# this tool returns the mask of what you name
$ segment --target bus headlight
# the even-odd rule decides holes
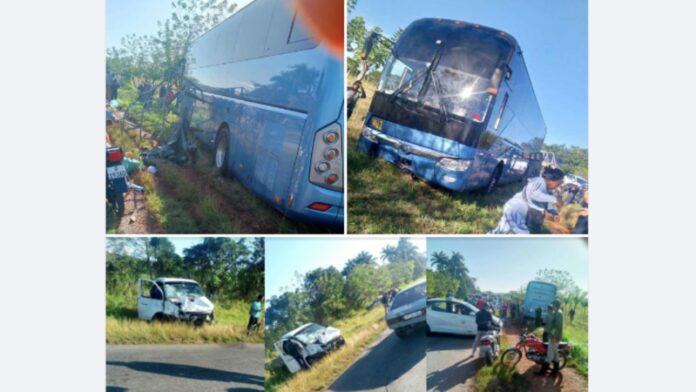
[[[446,170],[453,171],[466,171],[469,167],[472,161],[471,160],[467,160],[448,158],[442,158],[438,161],[437,165],[442,168]]]
[[[375,135],[375,131],[368,127],[363,127],[361,133],[364,138],[373,143],[377,143],[377,139]]]
[[[343,171],[342,144],[342,131],[341,126],[337,123],[333,123],[319,130],[315,135],[313,147],[310,174],[309,178],[310,182],[322,187],[337,191],[343,191],[343,183],[342,179]]]

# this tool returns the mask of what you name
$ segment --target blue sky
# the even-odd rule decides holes
[[[381,249],[388,245],[396,245],[399,237],[343,237],[305,238],[301,237],[283,238],[273,237],[266,239],[266,273],[265,277],[266,299],[270,299],[274,295],[278,295],[296,287],[298,282],[296,277],[317,268],[323,268],[333,266],[341,270],[347,261],[362,251],[367,251],[379,259]],[[413,237],[412,242],[419,248],[421,252],[425,253],[426,242],[424,238],[417,239]]]
[[[581,238],[480,238],[466,237],[452,238],[439,237],[427,239],[428,262],[430,267],[430,254],[441,250],[450,255],[452,251],[458,251],[463,255],[471,276],[477,278],[478,287],[484,291],[505,292],[518,289],[534,278],[539,270],[547,268],[568,271],[578,286],[584,290],[588,290],[588,256],[587,243]]]
[[[547,143],[587,147],[587,0],[429,0],[403,0],[395,1],[359,0],[356,9],[348,17],[363,16],[368,27],[380,26],[389,37],[400,27],[405,28],[411,21],[426,17],[439,17],[477,23],[508,32],[516,38],[522,48],[536,94],[547,125]]]
[[[106,0],[106,47],[120,46],[121,38],[129,34],[144,35],[154,34],[157,30],[157,21],[167,19],[171,13],[172,10],[170,1],[160,0]],[[236,3],[239,10],[252,0],[229,0],[230,3]]]

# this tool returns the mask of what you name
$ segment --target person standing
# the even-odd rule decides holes
[[[474,357],[475,354],[480,342],[481,338],[492,329],[494,321],[487,304],[483,303],[482,307],[476,314],[475,318],[477,326],[477,332],[476,336],[472,345],[472,352],[470,357]]]
[[[537,234],[541,232],[546,213],[552,215],[555,219],[559,218],[556,206],[563,203],[550,192],[563,184],[564,172],[555,168],[547,168],[540,177],[530,178],[524,188],[504,204],[502,216],[497,227],[488,234]]]
[[[569,319],[571,324],[573,324],[575,313],[575,308],[571,308],[569,312]]]
[[[306,359],[304,352],[304,345],[295,338],[290,336],[283,344],[283,349],[286,353],[294,358],[302,369],[309,369],[310,365]]]
[[[535,327],[537,328],[541,327],[543,323],[542,314],[543,312],[541,306],[538,306],[535,310]]]
[[[117,100],[118,98],[118,90],[121,86],[118,80],[114,74],[112,74],[109,82],[111,93],[111,100]]]
[[[358,101],[363,98],[368,98],[363,87],[361,81],[355,81],[352,86],[347,88],[347,117],[350,118],[354,109],[357,105]]]
[[[552,313],[549,318],[548,335],[549,340],[548,345],[547,356],[543,365],[539,372],[535,373],[537,375],[545,375],[551,365],[553,365],[550,375],[558,375],[560,368],[560,358],[558,352],[559,345],[561,341],[563,333],[563,316],[560,308],[561,304],[559,300],[554,300],[552,304]]]
[[[263,295],[259,295],[256,300],[252,302],[250,307],[249,314],[249,319],[247,327],[247,331],[250,331],[254,327],[258,328],[261,315]]]

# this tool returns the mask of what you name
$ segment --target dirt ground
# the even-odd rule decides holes
[[[588,384],[587,379],[577,372],[575,369],[567,367],[560,371],[558,375],[554,377],[550,376],[537,376],[533,374],[540,369],[540,366],[529,360],[523,357],[517,367],[518,372],[529,380],[531,387],[530,392],[584,392],[588,391]],[[519,330],[509,326],[504,332],[502,337],[503,347],[516,344],[519,337]]]

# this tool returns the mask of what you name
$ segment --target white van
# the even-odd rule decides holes
[[[139,279],[137,284],[138,294],[138,318],[145,320],[178,320],[191,322],[197,326],[214,322],[214,304],[205,296],[199,283],[193,280],[177,278],[158,278],[154,280]]]
[[[305,357],[310,364],[344,345],[345,341],[339,329],[332,327],[324,327],[320,325],[312,323],[308,323],[287,333],[278,341],[273,344],[275,348],[286,367],[291,373],[295,373],[301,369],[300,364],[290,355],[284,350],[284,343],[292,338],[302,343]]]

